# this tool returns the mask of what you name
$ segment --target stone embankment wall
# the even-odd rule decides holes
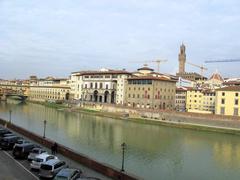
[[[127,116],[130,118],[138,118],[151,119],[157,121],[164,121],[168,122],[185,123],[194,124],[208,126],[214,126],[226,128],[235,128],[240,129],[240,117],[238,116],[226,116],[222,115],[206,114],[197,113],[185,112],[180,112],[164,110],[157,110],[145,109],[131,108],[122,106],[103,104],[90,103],[87,103],[80,105],[83,108],[100,111],[103,112],[116,113],[126,117]]]
[[[104,175],[113,179],[120,180],[133,180],[142,179],[134,176],[135,175],[130,175],[127,173],[121,172],[120,170],[110,166],[103,163],[101,163],[82,154],[78,153],[71,149],[60,144],[58,144],[58,153],[59,153],[69,158],[98,172]],[[51,148],[52,146],[55,142],[47,138],[44,138],[38,135],[20,127],[9,123],[4,120],[0,119],[0,124],[7,126],[10,129],[21,134],[46,147]]]

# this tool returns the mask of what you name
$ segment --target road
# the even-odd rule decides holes
[[[12,157],[10,152],[0,150],[0,179],[3,180],[34,180],[39,179],[39,178],[27,169],[26,164],[28,162],[22,161],[18,161],[16,160]]]

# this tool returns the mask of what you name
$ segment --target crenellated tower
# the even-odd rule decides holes
[[[180,47],[180,51],[179,55],[178,59],[179,57],[179,73],[185,73],[185,69],[186,57],[186,53],[185,52],[186,48],[184,44],[183,43]]]

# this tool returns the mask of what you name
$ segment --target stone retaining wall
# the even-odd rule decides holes
[[[86,103],[82,105],[81,106],[81,107],[89,109],[95,109],[98,111],[105,112],[122,114],[126,114],[131,118],[150,118],[156,120],[164,120],[174,122],[190,123],[200,125],[210,126],[214,126],[226,128],[235,128],[240,129],[240,117],[238,116],[226,116],[222,115],[206,114],[197,113],[185,112],[180,112],[164,110],[159,110],[143,109],[127,107],[115,105],[103,104],[90,103]]]
[[[60,144],[58,144],[58,153],[59,153],[83,165],[87,166],[87,167],[96,171],[104,175],[113,179],[120,180],[136,180],[141,178],[139,178],[128,174],[120,171],[120,170],[105,164],[92,159],[71,149]],[[21,134],[46,147],[51,148],[52,146],[55,142],[47,138],[44,138],[34,133],[13,124],[8,123],[4,120],[0,118],[0,124],[5,125],[10,129]]]

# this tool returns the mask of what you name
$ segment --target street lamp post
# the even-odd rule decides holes
[[[122,166],[121,171],[124,172],[125,170],[124,169],[124,165],[125,155],[126,143],[122,143],[121,145],[122,149]]]
[[[47,121],[45,119],[44,121],[44,125],[43,138],[45,138],[46,126]]]
[[[12,110],[9,110],[9,122],[11,125],[11,120]]]

